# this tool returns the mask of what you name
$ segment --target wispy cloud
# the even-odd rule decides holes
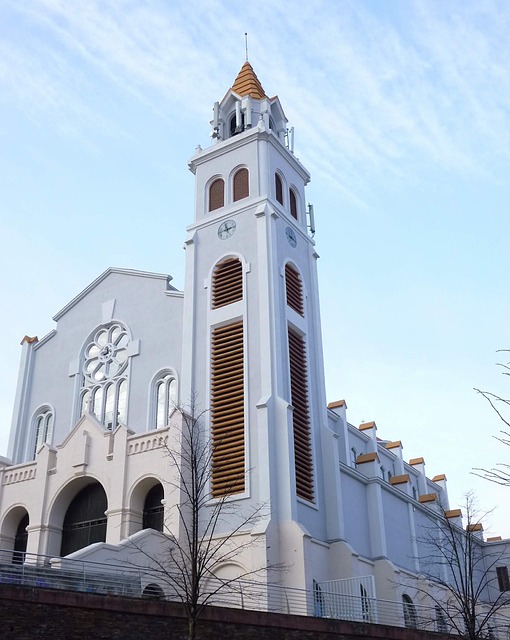
[[[366,3],[348,1],[333,3],[317,0],[299,7],[291,0],[286,0],[271,8],[271,19],[259,5],[246,5],[241,12],[235,3],[210,0],[200,2],[200,11],[191,10],[188,2],[130,1],[73,3],[62,0],[18,0],[7,5],[22,32],[4,38],[1,47],[0,82],[28,113],[55,114],[55,122],[104,128],[109,115],[101,111],[101,95],[106,93],[104,83],[116,86],[121,95],[147,104],[151,109],[172,118],[184,110],[203,113],[227,78],[242,62],[244,30],[249,30],[251,57],[268,92],[277,89],[298,131],[298,139],[314,166],[355,200],[376,175],[390,175],[404,180],[416,158],[454,172],[481,172],[496,159],[508,161],[510,150],[510,81],[506,63],[510,59],[509,4],[496,1],[470,5],[448,1],[439,5],[421,1],[391,4],[391,13],[374,14]]]

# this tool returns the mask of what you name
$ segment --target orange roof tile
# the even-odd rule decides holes
[[[327,408],[330,409],[339,408],[337,407],[342,407],[346,404],[344,399],[341,400],[332,402],[330,402],[327,406]]]
[[[236,93],[242,97],[249,95],[256,99],[261,99],[267,96],[250,63],[246,61],[238,74],[231,89]]]
[[[402,444],[400,440],[399,441],[389,442],[388,441],[385,445],[386,449],[391,449],[395,448],[402,447]]]
[[[437,498],[437,494],[435,493],[427,493],[429,494],[424,494],[420,495],[418,499],[420,503],[434,502]]]
[[[27,335],[25,335],[20,344],[23,345],[25,342],[29,344],[36,343],[38,342],[38,337],[36,336],[31,337]]]
[[[461,509],[455,509],[451,510],[447,510],[444,514],[446,518],[453,518],[462,517],[462,514]]]
[[[360,430],[365,430],[370,429],[376,427],[376,423],[374,421],[370,421],[372,422],[361,423],[358,428]]]
[[[413,466],[415,465],[422,464],[425,462],[423,457],[418,457],[420,458],[414,458],[409,460],[409,465]]]
[[[409,474],[405,474],[401,475],[390,477],[390,481],[389,481],[391,485],[396,485],[408,483],[410,480]]]

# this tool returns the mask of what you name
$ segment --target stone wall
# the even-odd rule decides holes
[[[36,639],[71,640],[186,640],[187,623],[182,605],[173,603],[45,589],[0,585],[0,637],[4,640],[32,640]],[[205,610],[197,635],[200,640],[234,639],[261,640],[367,640],[430,640],[430,633],[393,627],[314,618],[210,607]],[[449,637],[439,634],[431,634],[439,640]]]

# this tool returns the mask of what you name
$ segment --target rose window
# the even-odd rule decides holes
[[[121,374],[127,366],[128,360],[128,348],[129,338],[126,329],[117,323],[107,328],[101,328],[95,334],[92,340],[87,346],[85,350],[84,375],[91,383],[100,383],[108,379],[114,378]]]

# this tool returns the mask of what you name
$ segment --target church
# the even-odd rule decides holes
[[[293,152],[293,136],[278,96],[269,98],[249,62],[245,62],[231,87],[213,109],[211,147],[197,149],[188,166],[195,177],[195,212],[185,232],[185,290],[173,288],[170,275],[110,267],[54,316],[55,329],[42,338],[24,336],[8,453],[0,459],[0,548],[3,562],[18,562],[26,556],[99,560],[129,554],[128,540],[171,526],[178,494],[168,488],[177,481],[167,449],[176,446],[180,408],[196,402],[213,452],[208,491],[211,504],[227,495],[241,516],[262,504],[265,509],[255,525],[241,528],[244,549],[235,560],[218,564],[213,575],[228,580],[260,568],[266,581],[273,580],[283,587],[312,591],[327,587],[388,601],[427,604],[420,586],[427,552],[419,536],[437,513],[462,527],[462,513],[449,507],[446,475],[427,477],[423,457],[404,461],[402,442],[382,439],[374,422],[349,425],[345,400],[326,403],[313,210],[304,194],[311,175]],[[480,525],[476,535],[481,549],[507,546],[499,538],[484,540]],[[508,576],[507,562],[498,564],[498,578]],[[263,568],[284,565],[286,570],[275,574]],[[230,523],[222,521],[216,534],[225,534]]]

